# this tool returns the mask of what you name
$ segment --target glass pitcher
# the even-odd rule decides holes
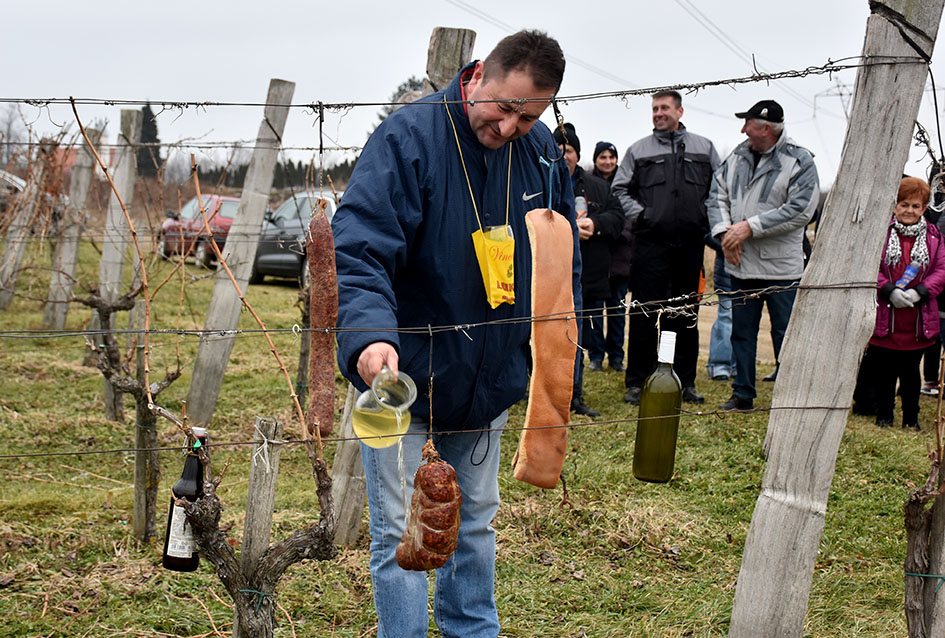
[[[401,371],[396,375],[385,365],[374,379],[369,389],[361,393],[357,400],[352,415],[352,423],[355,433],[364,444],[377,449],[388,447],[399,441],[410,425],[409,408],[416,398],[417,390],[414,381],[405,373]]]

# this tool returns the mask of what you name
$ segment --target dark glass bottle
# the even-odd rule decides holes
[[[673,474],[681,404],[681,384],[673,369],[676,334],[665,330],[661,335],[657,368],[645,381],[640,398],[639,417],[635,442],[633,469],[634,477],[643,481],[664,483],[669,481]]]
[[[194,434],[197,438],[194,448],[186,457],[181,478],[173,485],[162,559],[162,564],[167,569],[183,572],[195,571],[199,564],[199,557],[192,529],[187,519],[183,508],[175,504],[174,497],[195,501],[202,494],[203,474],[201,463],[196,450],[206,443],[206,432],[204,428],[192,427]]]

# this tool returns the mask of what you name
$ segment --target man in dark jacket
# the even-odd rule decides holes
[[[380,449],[361,445],[370,512],[371,570],[379,638],[418,638],[428,635],[428,575],[399,568],[394,554],[405,528],[406,507],[427,430],[432,429],[437,451],[456,471],[462,496],[461,523],[456,551],[436,573],[435,621],[444,637],[496,638],[500,629],[494,594],[495,534],[490,524],[500,504],[497,476],[501,432],[510,406],[522,398],[527,386],[526,358],[529,351],[532,255],[524,214],[530,210],[551,207],[569,220],[574,235],[573,280],[561,282],[580,304],[580,263],[570,181],[550,130],[537,121],[560,86],[566,61],[557,42],[541,32],[523,31],[503,39],[485,59],[465,66],[447,88],[391,114],[367,141],[333,221],[339,289],[338,361],[341,372],[360,390],[365,390],[384,365],[394,371],[403,370],[416,381],[418,392],[399,460],[398,445]],[[471,235],[496,226],[515,239],[512,253],[514,302],[489,303]],[[543,161],[555,164],[550,173]]]
[[[653,134],[636,142],[627,150],[611,186],[622,204],[633,230],[633,264],[630,283],[633,304],[650,304],[630,309],[625,401],[638,405],[643,383],[656,366],[658,307],[649,302],[687,296],[683,302],[670,302],[661,307],[694,304],[703,266],[704,247],[703,238],[709,229],[705,204],[713,172],[721,163],[712,141],[687,131],[680,120],[683,114],[682,99],[677,91],[661,91],[652,95]],[[698,348],[697,304],[683,313],[668,312],[661,315],[660,329],[676,331],[677,339],[674,368],[683,386],[682,399],[688,402],[703,403],[704,399],[695,389]]]
[[[554,137],[562,152],[569,171],[574,192],[582,265],[581,283],[584,314],[581,328],[580,345],[577,355],[571,406],[571,412],[592,417],[600,416],[599,412],[587,406],[583,398],[583,367],[584,349],[588,353],[591,370],[601,370],[604,353],[604,310],[610,295],[609,276],[611,261],[611,245],[619,236],[624,224],[624,215],[620,202],[611,194],[608,182],[585,171],[578,163],[580,156],[580,141],[572,124],[565,123],[554,131]]]

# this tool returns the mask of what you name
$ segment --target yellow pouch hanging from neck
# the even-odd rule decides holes
[[[466,178],[474,213],[479,227],[471,236],[484,285],[487,301],[493,310],[503,303],[515,304],[514,280],[514,247],[515,243],[512,228],[509,224],[509,203],[512,142],[509,142],[509,157],[507,175],[506,224],[498,226],[482,227],[455,125],[444,94],[444,104],[453,129],[457,147]]]
[[[514,238],[511,226],[504,225],[477,229],[472,235],[472,239],[483,280],[488,303],[493,309],[502,303],[514,304],[515,299],[514,282]]]

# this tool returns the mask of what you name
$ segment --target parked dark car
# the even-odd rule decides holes
[[[264,220],[250,282],[255,284],[263,282],[265,276],[297,279],[302,286],[307,281],[308,271],[305,250],[305,233],[311,220],[313,206],[319,199],[306,194],[300,194],[289,198],[273,213],[266,213]],[[326,214],[330,222],[335,212],[335,204],[332,199],[324,198],[327,203]]]
[[[204,228],[198,200],[196,196],[182,207],[179,214],[175,211],[169,211],[160,231],[158,250],[161,256],[167,258],[174,254],[192,255],[198,265],[209,267],[216,258]],[[203,195],[204,209],[207,215],[214,240],[222,250],[240,202],[239,198],[219,195]]]

